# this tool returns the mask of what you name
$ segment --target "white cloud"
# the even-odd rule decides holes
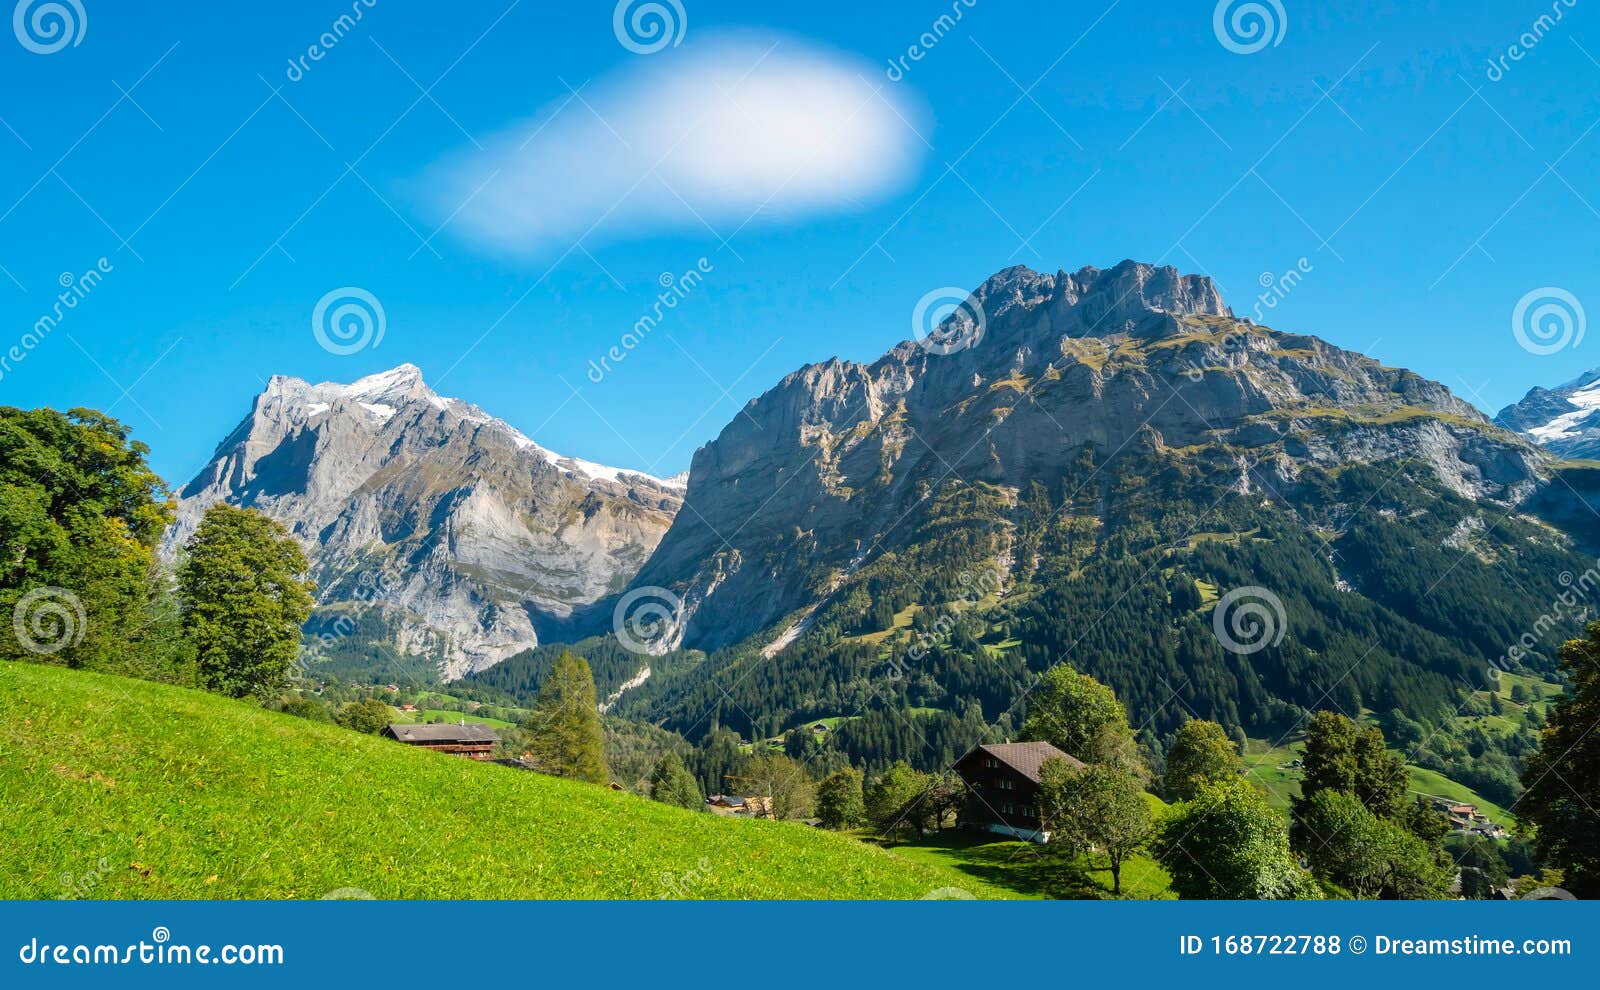
[[[727,238],[742,224],[856,210],[903,187],[914,176],[924,145],[912,127],[923,129],[920,107],[865,63],[791,39],[739,35],[690,41],[657,55],[632,57],[622,68],[512,126],[436,165],[428,179],[431,206],[457,233],[505,253],[558,254],[582,238],[586,244],[641,235],[715,230]]]

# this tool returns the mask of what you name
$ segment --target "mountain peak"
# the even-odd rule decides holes
[[[1078,337],[1129,333],[1141,335],[1169,327],[1173,318],[1189,316],[1233,316],[1211,277],[1182,273],[1173,266],[1159,266],[1127,259],[1106,270],[1088,265],[1073,272],[1059,271],[1050,276],[1020,264],[1001,270],[982,283],[972,296],[982,308],[991,332],[1003,331],[1012,322],[1032,333],[1042,331]]]
[[[361,378],[345,387],[352,394],[383,394],[402,391],[407,391],[416,386],[426,387],[423,381],[421,369],[417,365],[409,363],[403,363],[391,369]]]

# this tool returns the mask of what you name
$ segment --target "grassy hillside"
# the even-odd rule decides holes
[[[1111,876],[1102,858],[1070,854],[1058,845],[1042,845],[961,831],[952,831],[921,837],[907,843],[890,846],[896,854],[928,864],[945,865],[1028,898],[1094,899],[1111,897]],[[1150,855],[1141,852],[1125,863],[1121,874],[1124,899],[1174,899],[1168,874]],[[1144,796],[1157,821],[1169,806],[1159,798],[1147,792]]]
[[[723,819],[657,804],[631,795],[418,750],[195,691],[53,667],[5,662],[0,663],[0,864],[0,896],[15,898],[316,898],[354,887],[382,898],[917,898],[940,888],[959,887],[981,897],[1008,895],[972,876],[936,865],[913,862],[853,840],[797,824]]]
[[[1251,739],[1248,743],[1243,760],[1249,780],[1266,790],[1270,803],[1279,808],[1288,809],[1301,794],[1302,771],[1287,765],[1303,756],[1303,743],[1299,741],[1271,748],[1269,742]],[[1470,788],[1434,770],[1407,764],[1408,794],[1444,797],[1476,805],[1493,821],[1509,828],[1514,821],[1510,812]]]

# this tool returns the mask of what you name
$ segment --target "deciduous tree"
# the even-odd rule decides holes
[[[1024,724],[1024,735],[1029,739],[1047,741],[1083,762],[1116,767],[1143,781],[1148,779],[1149,771],[1140,755],[1125,710],[1110,688],[1062,663],[1046,673],[1029,698],[1029,709]]]
[[[1242,765],[1239,752],[1221,725],[1211,721],[1191,720],[1180,727],[1167,754],[1163,787],[1168,798],[1175,801],[1190,800],[1207,784],[1220,782],[1239,775]]]
[[[1454,872],[1432,847],[1401,824],[1374,814],[1355,795],[1323,788],[1301,805],[1292,833],[1292,846],[1304,855],[1314,875],[1358,898],[1404,899],[1436,899],[1445,897]]]
[[[1320,896],[1314,879],[1300,867],[1290,851],[1285,818],[1268,804],[1263,794],[1242,777],[1205,786],[1193,800],[1175,806],[1162,820],[1151,850],[1171,877],[1173,889],[1184,899],[1314,899]]]
[[[1131,775],[1114,767],[1098,766],[1076,769],[1062,759],[1052,757],[1042,765],[1040,801],[1052,832],[1052,841],[1062,841],[1075,851],[1089,857],[1104,856],[1112,874],[1112,894],[1121,895],[1120,877],[1123,864],[1150,840],[1152,828],[1152,817],[1141,787]]]
[[[813,812],[816,796],[815,785],[802,765],[783,754],[769,753],[754,757],[735,779],[737,785],[746,797],[769,798],[771,802],[770,815],[777,819],[801,819],[809,817]]]
[[[116,420],[88,409],[27,411],[0,406],[0,618],[4,618],[0,655],[172,680],[170,673],[150,669],[165,659],[164,649],[151,649],[153,634],[150,609],[160,590],[152,579],[155,547],[174,514],[166,485],[147,465],[148,446],[129,439],[130,429]]]
[[[185,549],[186,556],[178,571],[182,634],[193,644],[200,678],[207,689],[234,697],[276,697],[288,684],[300,650],[300,628],[311,615],[313,586],[306,576],[309,564],[299,546],[280,524],[253,510],[217,503],[208,509]]]
[[[1408,779],[1403,760],[1389,752],[1381,730],[1375,726],[1359,726],[1342,714],[1324,711],[1314,714],[1308,726],[1304,757],[1303,799],[1308,799],[1324,788],[1352,795],[1381,818],[1396,818],[1402,813]]]
[[[825,827],[832,829],[844,829],[858,826],[866,820],[866,809],[864,801],[863,773],[855,768],[845,768],[824,779],[818,787],[817,813]]]
[[[874,827],[886,835],[913,827],[914,823],[909,817],[912,803],[922,795],[927,787],[927,776],[915,770],[904,762],[898,762],[885,771],[866,791],[865,802],[868,819]]]

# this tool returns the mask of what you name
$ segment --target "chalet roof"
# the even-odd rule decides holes
[[[498,742],[499,737],[490,726],[477,723],[444,723],[440,724],[390,724],[385,732],[401,742],[417,744],[426,743],[472,743],[477,744]]]
[[[1031,742],[978,745],[968,756],[980,751],[995,758],[1037,784],[1040,780],[1040,766],[1050,758],[1062,758],[1075,768],[1084,768],[1084,763],[1047,742]]]

